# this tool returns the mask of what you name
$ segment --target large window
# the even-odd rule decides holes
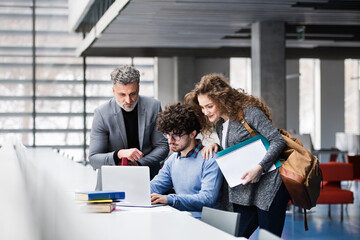
[[[300,75],[299,88],[299,94],[300,100],[299,113],[300,119],[299,124],[300,124],[299,128],[300,134],[310,134],[312,139],[313,144],[315,149],[320,149],[320,130],[318,121],[320,121],[320,94],[319,96],[320,90],[320,59],[300,59],[299,66]]]
[[[79,162],[86,159],[93,113],[94,109],[112,96],[110,74],[113,69],[120,64],[128,64],[133,65],[141,71],[141,95],[154,96],[154,63],[152,58],[100,58],[90,57],[84,58],[75,56],[75,50],[83,37],[79,34],[72,34],[68,32],[67,0],[36,0],[34,9],[32,0],[22,1],[1,1],[0,16],[0,121],[0,144],[2,144],[7,134],[15,134],[26,146],[49,147],[59,149]]]
[[[347,133],[360,134],[360,60],[356,59],[346,59],[345,62],[345,132]]]
[[[251,81],[252,77],[251,70],[251,59],[249,58],[230,58],[230,82],[231,86],[237,89],[242,88],[240,89],[244,89],[247,93],[251,94],[252,89],[251,88],[252,86]]]

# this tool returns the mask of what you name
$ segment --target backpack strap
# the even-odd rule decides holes
[[[256,135],[256,134],[253,130],[248,124],[240,115],[240,112],[238,115],[241,123],[246,129],[249,133],[250,133],[251,137],[255,137]]]

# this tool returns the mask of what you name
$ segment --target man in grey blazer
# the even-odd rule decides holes
[[[94,113],[94,117],[91,131],[89,153],[89,160],[91,165],[94,169],[98,169],[98,176],[96,190],[102,190],[101,175],[101,166],[106,165],[117,165],[124,164],[124,160],[129,165],[137,166],[141,165],[150,167],[150,175],[152,179],[158,172],[160,168],[160,162],[166,158],[169,152],[169,147],[167,141],[164,137],[161,132],[156,129],[156,122],[158,114],[161,110],[161,106],[159,101],[152,98],[139,95],[140,72],[132,66],[124,65],[115,69],[111,74],[111,79],[113,83],[113,89],[114,97],[110,100],[96,109]]]

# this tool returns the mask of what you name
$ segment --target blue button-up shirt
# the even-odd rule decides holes
[[[162,194],[174,188],[176,194],[170,194],[166,196],[168,204],[180,210],[201,212],[203,206],[213,207],[217,207],[219,202],[218,200],[223,177],[221,172],[215,160],[217,156],[214,152],[212,159],[203,160],[201,153],[202,146],[201,141],[198,140],[197,144],[185,157],[181,157],[180,153],[175,153],[170,156],[158,174],[151,182],[151,192],[154,193]]]

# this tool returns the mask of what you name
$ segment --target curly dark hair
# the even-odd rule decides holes
[[[200,132],[200,124],[192,108],[189,106],[179,102],[179,103],[172,104],[167,106],[164,111],[158,114],[157,124],[158,130],[164,133],[170,133],[171,131],[175,134],[189,134],[195,130],[196,130],[196,134]]]
[[[228,115],[232,121],[241,120],[244,116],[243,109],[249,107],[255,106],[260,108],[268,118],[271,122],[272,121],[269,109],[263,101],[258,98],[246,93],[243,89],[233,89],[222,74],[212,73],[212,74],[204,75],[192,91],[185,95],[184,99],[186,104],[190,105],[194,110],[198,118],[202,128],[201,131],[207,134],[211,133],[214,126],[202,112],[197,97],[202,94],[207,95],[222,112]]]

